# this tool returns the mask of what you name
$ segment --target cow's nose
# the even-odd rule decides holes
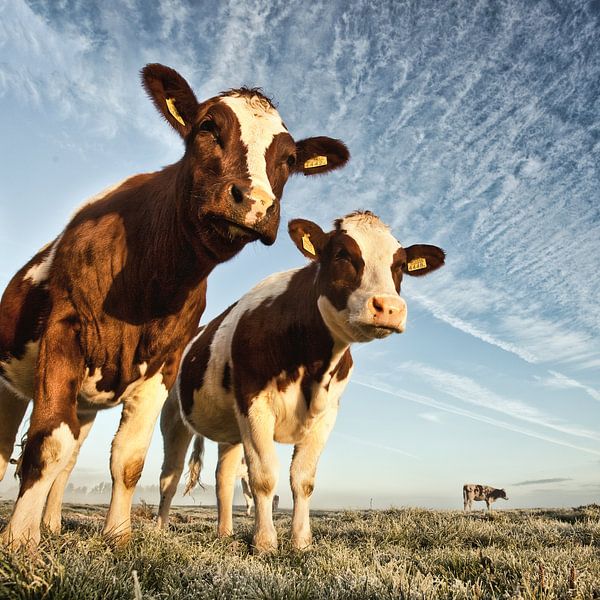
[[[247,205],[247,212],[245,216],[245,224],[250,227],[257,226],[268,217],[273,210],[275,199],[272,194],[259,187],[254,186],[250,189],[245,198]]]
[[[406,304],[402,298],[391,296],[372,296],[368,302],[368,309],[372,319],[373,324],[377,326],[390,328],[400,332],[404,331],[407,314]]]

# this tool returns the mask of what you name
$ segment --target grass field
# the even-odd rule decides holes
[[[553,510],[502,510],[489,516],[480,511],[467,515],[457,511],[408,510],[316,512],[312,519],[315,541],[310,551],[292,552],[289,541],[290,514],[282,510],[275,517],[282,547],[276,555],[254,556],[249,548],[253,521],[240,513],[236,515],[237,533],[233,539],[218,540],[215,535],[215,508],[175,508],[172,531],[164,533],[154,531],[150,506],[135,508],[134,539],[126,550],[113,551],[99,535],[105,506],[68,505],[65,509],[64,534],[45,538],[37,555],[11,554],[0,548],[0,598],[62,598],[111,599],[168,598],[272,599],[353,598],[359,599],[502,598],[600,598],[600,506]],[[4,526],[10,510],[10,503],[0,503],[0,526]]]

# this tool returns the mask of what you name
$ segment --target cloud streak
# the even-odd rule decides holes
[[[566,424],[553,417],[545,414],[535,407],[518,400],[507,398],[494,392],[470,378],[412,361],[399,366],[400,370],[417,375],[422,380],[426,381],[439,391],[466,403],[501,413],[512,418],[520,420],[565,434],[600,441],[600,433],[583,427]]]
[[[590,386],[584,384],[557,371],[549,370],[550,377],[546,378],[538,378],[541,384],[547,387],[557,389],[577,389],[582,390],[592,398],[595,400],[600,402],[600,392]]]
[[[381,450],[388,451],[418,460],[419,457],[406,451],[402,450],[398,448],[376,442],[371,441],[337,431],[332,431],[331,435],[351,442]]]
[[[551,478],[532,480],[527,480],[510,484],[513,486],[525,486],[545,484],[550,484],[561,483],[569,481],[572,481],[572,478],[562,478],[559,477],[555,478]]]
[[[384,393],[415,403],[433,408],[470,419],[549,443],[568,448],[589,454],[600,456],[600,451],[579,445],[504,421],[490,417],[461,408],[448,403],[436,400],[430,397],[399,389],[384,384],[371,382],[363,378],[354,377],[350,383]]]

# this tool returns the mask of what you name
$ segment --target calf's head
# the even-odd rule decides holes
[[[317,292],[319,309],[325,322],[335,337],[347,343],[368,341],[404,331],[407,315],[406,303],[400,296],[401,283],[404,274],[411,276],[421,276],[443,266],[445,257],[444,251],[436,246],[419,244],[403,248],[383,222],[370,211],[356,212],[335,221],[335,229],[327,234],[315,223],[300,218],[289,222],[289,234],[298,248],[304,255],[318,263],[315,285]]]
[[[497,498],[501,498],[507,500],[509,499],[504,488],[496,490],[496,496]]]
[[[257,89],[233,89],[199,103],[185,79],[171,68],[158,64],[149,64],[142,71],[143,85],[159,111],[184,140],[185,148],[180,179],[184,190],[181,210],[192,240],[203,251],[222,259],[233,255],[248,242],[258,239],[269,245],[275,241],[280,217],[280,200],[285,183],[291,174],[315,175],[344,166],[350,154],[341,141],[325,137],[317,137],[295,141],[288,131],[272,102]]]

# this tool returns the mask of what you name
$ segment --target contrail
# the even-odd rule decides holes
[[[372,447],[393,452],[415,459],[420,460],[420,457],[410,453],[397,448],[369,441],[350,435],[339,432],[333,431],[332,435],[346,439],[353,442]]]
[[[353,377],[350,383],[398,397],[416,403],[468,418],[530,437],[565,447],[571,448],[577,450],[593,455],[600,456],[600,451],[595,450],[583,447],[523,428],[503,421],[477,414],[431,398],[403,390],[392,390],[380,385],[372,384]]]

